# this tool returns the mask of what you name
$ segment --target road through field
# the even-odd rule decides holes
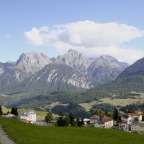
[[[15,144],[12,140],[11,141],[1,127],[0,125],[0,143],[3,144]]]

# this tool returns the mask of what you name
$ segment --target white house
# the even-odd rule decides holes
[[[102,120],[103,124],[104,122],[104,127],[107,128],[111,128],[113,125],[113,119],[109,117],[106,117],[102,118]]]
[[[121,116],[121,118],[122,122],[126,123],[130,125],[131,125],[133,121],[138,121],[139,123],[142,119],[142,115],[141,114],[133,113],[127,113],[129,114],[125,114]]]
[[[90,119],[84,118],[83,121],[85,126],[87,126],[87,123],[90,122]]]
[[[144,132],[144,122],[140,121],[142,122],[133,122],[131,125],[131,131],[134,132]]]
[[[126,114],[125,114],[121,116],[121,119],[123,123],[131,124],[132,122],[132,117]]]
[[[22,115],[20,115],[20,120],[27,120],[31,122],[31,123],[36,122],[36,113],[33,111],[28,111],[30,112],[26,112]]]
[[[111,128],[113,125],[113,119],[109,117],[103,116],[104,117],[99,117],[98,121],[97,118],[94,122],[96,123],[94,123],[94,127],[107,128]],[[97,121],[96,122],[96,120],[97,120]]]
[[[33,111],[31,111],[27,113],[28,117],[29,117],[30,121],[35,122],[36,122],[36,113]]]
[[[138,119],[138,122],[142,121],[142,115],[140,114],[134,113],[130,113],[127,115],[131,116],[132,120],[133,121],[137,121]]]

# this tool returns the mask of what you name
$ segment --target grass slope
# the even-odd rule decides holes
[[[127,133],[115,130],[109,129],[86,128],[70,127],[56,127],[38,126],[19,122],[16,120],[11,120],[4,118],[0,117],[0,123],[2,127],[6,132],[10,138],[18,144],[96,144],[94,143],[101,144],[143,144],[144,138],[144,136],[133,133]]]

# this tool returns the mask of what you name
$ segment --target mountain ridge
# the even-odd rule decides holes
[[[32,52],[30,53],[23,53],[15,63],[9,63],[9,65],[6,70],[6,65],[2,63],[0,65],[0,90],[6,92],[8,88],[9,89],[16,89],[13,87],[18,87],[24,83],[28,83],[25,81],[28,81],[34,77],[37,79],[35,75],[39,75],[40,80],[43,75],[43,70],[48,71],[49,79],[49,83],[53,83],[56,82],[57,88],[62,86],[57,85],[63,83],[64,80],[61,78],[61,82],[57,83],[56,79],[60,79],[59,78],[55,76],[55,79],[54,78],[49,76],[53,76],[53,69],[51,65],[57,64],[59,67],[56,71],[57,74],[61,75],[61,77],[66,77],[62,74],[70,68],[72,72],[73,70],[74,75],[68,79],[66,80],[67,86],[63,86],[67,89],[65,90],[69,89],[68,85],[72,85],[70,87],[76,87],[73,89],[80,89],[78,88],[87,89],[91,88],[95,85],[109,81],[115,79],[118,74],[125,68],[129,65],[128,64],[122,63],[117,60],[117,59],[110,56],[102,56],[98,58],[94,59],[86,58],[81,54],[74,50],[70,49],[66,54],[59,56],[56,58],[50,58],[47,56],[41,53]],[[43,79],[44,83],[47,83],[48,78],[44,78],[46,79]],[[60,71],[60,65],[64,68]],[[44,87],[43,89],[41,88],[41,91],[44,91]],[[33,82],[37,83],[34,79]],[[41,87],[40,84],[38,87]],[[70,70],[69,72],[70,75]],[[110,77],[109,79],[107,78]],[[35,88],[34,84],[33,85]],[[56,90],[58,89],[53,89]]]
[[[127,77],[125,76],[135,75],[139,73],[144,74],[144,58],[142,58],[138,60],[133,64],[126,68],[123,72],[119,74],[118,78]]]

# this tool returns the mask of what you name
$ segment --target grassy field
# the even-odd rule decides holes
[[[98,101],[92,101],[94,102],[86,103],[80,103],[79,105],[85,108],[87,112],[88,111],[93,107],[91,106],[93,106],[99,103],[96,102]]]
[[[130,98],[124,99],[113,99],[107,98],[101,99],[101,102],[99,103],[108,103],[113,105],[117,105],[124,106],[131,104],[142,103],[140,104],[144,103],[144,93],[140,93],[140,96],[136,96],[134,97],[135,99]]]
[[[117,105],[124,106],[131,104],[134,104],[139,102],[139,100],[137,99],[133,99],[129,98],[125,99],[117,99],[103,98],[105,99],[101,99],[101,103],[109,103],[109,104],[117,106]]]
[[[16,120],[12,120],[0,117],[0,123],[2,127],[6,132],[11,139],[17,144],[143,144],[144,140],[144,136],[142,135],[137,134],[133,133],[128,133],[116,130],[108,129],[88,128],[83,128],[85,127],[80,128],[76,127],[55,127],[41,126],[37,126],[35,125],[22,123]]]
[[[130,98],[124,99],[120,99],[112,98],[114,99],[108,98],[104,98],[99,100],[99,102],[95,101],[88,103],[81,103],[79,104],[87,110],[85,111],[89,111],[93,106],[98,104],[105,103],[111,104],[117,106],[117,105],[124,106],[131,104],[133,104],[140,103],[140,104],[144,103],[144,93],[140,93],[139,92],[140,96],[136,96],[134,97],[135,99]]]

